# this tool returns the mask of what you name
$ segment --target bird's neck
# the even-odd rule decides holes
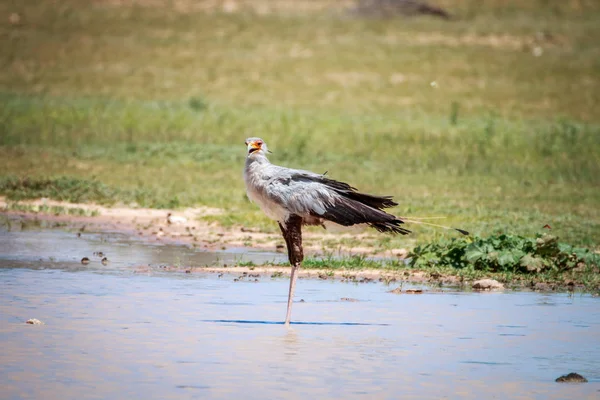
[[[246,159],[246,167],[248,168],[252,166],[257,166],[270,165],[269,161],[262,151],[259,151],[252,154],[249,154]]]

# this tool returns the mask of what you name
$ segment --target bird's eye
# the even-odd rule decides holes
[[[259,146],[262,146],[263,145],[263,141],[258,141],[255,143]]]

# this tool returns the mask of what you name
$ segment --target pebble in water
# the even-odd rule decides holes
[[[579,383],[584,383],[589,381],[584,377],[576,373],[572,372],[571,373],[561,376],[554,381],[558,382]]]
[[[475,290],[500,290],[504,289],[504,285],[501,283],[493,279],[482,279],[474,282],[473,283],[472,288]]]

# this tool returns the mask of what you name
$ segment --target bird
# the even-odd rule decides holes
[[[270,152],[265,142],[257,137],[246,138],[247,154],[244,170],[244,178],[248,198],[259,206],[268,217],[277,221],[287,247],[288,259],[292,267],[290,281],[285,326],[290,324],[292,304],[298,271],[304,258],[302,244],[302,225],[319,225],[324,227],[324,222],[328,221],[343,226],[351,226],[357,224],[366,224],[380,232],[406,235],[412,232],[403,227],[404,221],[382,210],[399,205],[389,196],[376,196],[360,192],[349,184],[328,178],[325,174],[319,174],[308,171],[288,168],[271,164],[267,157]]]

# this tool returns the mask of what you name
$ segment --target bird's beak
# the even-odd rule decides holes
[[[261,145],[256,142],[252,142],[248,143],[248,152],[251,153],[252,153],[261,149]]]

